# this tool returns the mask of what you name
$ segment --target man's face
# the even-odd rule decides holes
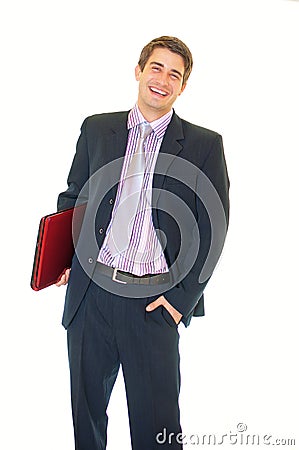
[[[173,104],[177,98],[184,90],[186,84],[183,85],[184,65],[184,61],[181,56],[164,48],[157,48],[153,51],[142,72],[138,64],[135,70],[135,77],[139,82],[138,105],[145,118],[150,122],[159,118],[171,110]]]

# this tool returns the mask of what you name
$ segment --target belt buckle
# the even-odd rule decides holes
[[[127,282],[119,280],[115,277],[117,277],[117,273],[119,269],[118,268],[114,268],[112,276],[112,280],[118,283],[123,284],[127,284]]]

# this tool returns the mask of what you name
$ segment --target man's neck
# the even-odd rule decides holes
[[[168,110],[162,110],[160,111],[148,108],[145,108],[137,102],[137,107],[138,105],[139,110],[146,121],[150,123],[154,121],[159,119],[165,115],[169,112],[170,112],[172,108],[171,108]]]

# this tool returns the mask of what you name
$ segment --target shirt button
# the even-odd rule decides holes
[[[99,231],[100,234],[103,234],[104,230],[103,228],[100,228]]]
[[[93,258],[89,257],[91,258],[88,258],[88,261],[91,265],[93,262]]]
[[[113,203],[113,201],[112,197],[109,201],[110,205],[114,204]]]

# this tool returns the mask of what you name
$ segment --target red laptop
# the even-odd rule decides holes
[[[31,288],[37,291],[56,283],[67,268],[70,268],[74,252],[74,247],[73,236],[78,237],[82,222],[86,204],[77,207],[51,214],[43,217],[40,221],[31,280]],[[76,215],[73,214],[76,209]]]

